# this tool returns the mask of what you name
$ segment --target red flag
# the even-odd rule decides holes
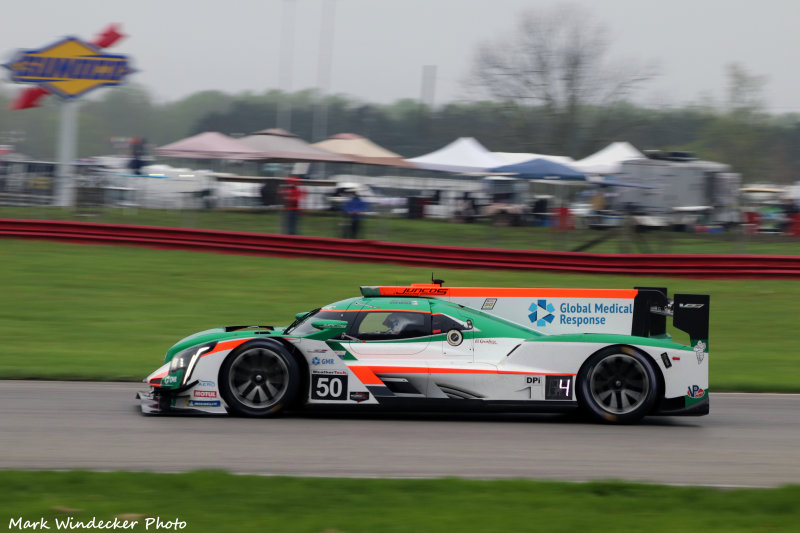
[[[117,24],[111,24],[101,33],[96,37],[92,44],[100,48],[105,48],[111,46],[126,35],[119,33]]]
[[[39,87],[34,87],[25,89],[18,93],[17,98],[10,103],[9,109],[14,110],[36,107],[40,104],[40,100],[45,96],[49,94],[49,90]]]

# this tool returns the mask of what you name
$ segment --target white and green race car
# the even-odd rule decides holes
[[[151,389],[139,394],[143,413],[190,412],[265,417],[287,410],[319,406],[437,410],[558,411],[580,409],[602,422],[631,423],[647,415],[706,415],[709,411],[708,372],[709,295],[677,294],[670,300],[665,288],[605,289],[491,288],[446,287],[439,280],[427,285],[361,287],[361,295],[297,315],[288,327],[258,326],[233,326],[202,331],[182,340],[169,349],[162,366],[145,379]],[[666,329],[669,315],[675,327],[689,334],[689,344],[674,343]]]

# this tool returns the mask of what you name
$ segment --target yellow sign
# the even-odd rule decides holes
[[[93,89],[100,87],[121,84],[126,76],[134,71],[130,66],[128,57],[123,55],[109,54],[97,47],[73,37],[68,37],[47,47],[37,50],[21,50],[10,62],[2,65],[11,71],[11,81],[26,83],[35,83],[64,98],[74,98],[80,96]]]

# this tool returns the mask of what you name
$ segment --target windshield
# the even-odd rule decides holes
[[[284,333],[299,337],[303,337],[319,330],[310,325],[317,320],[347,320],[345,312],[328,310],[317,309],[310,312],[307,316],[287,327]]]

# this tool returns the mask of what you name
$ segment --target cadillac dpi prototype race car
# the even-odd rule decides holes
[[[636,422],[646,415],[706,415],[709,411],[708,370],[709,295],[676,294],[669,300],[666,288],[643,287],[619,290],[595,289],[473,288],[444,287],[437,279],[428,285],[360,287],[362,295],[298,314],[290,326],[231,326],[203,331],[183,339],[168,350],[163,365],[145,379],[151,389],[139,394],[143,413],[190,412],[266,417],[287,409],[318,406],[376,406],[402,409],[532,411],[559,411],[580,408],[597,420],[620,423]],[[666,330],[669,315],[675,328],[688,333],[689,345],[674,343]]]

